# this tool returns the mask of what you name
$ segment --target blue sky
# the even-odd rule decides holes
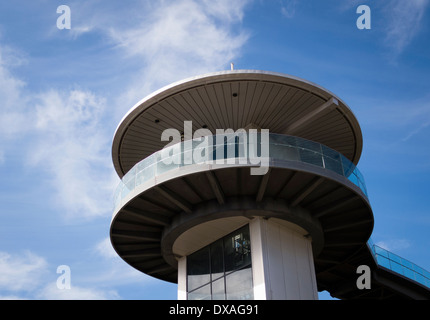
[[[233,60],[236,69],[254,69],[280,72],[303,78],[318,84],[333,92],[348,104],[359,120],[363,133],[364,147],[359,167],[365,178],[375,218],[374,242],[430,270],[430,211],[428,206],[430,173],[430,9],[429,0],[331,0],[327,1],[309,0],[242,0],[84,1],[21,0],[0,2],[0,299],[176,299],[176,285],[156,280],[131,268],[114,253],[108,238],[113,191],[118,182],[110,156],[112,136],[123,115],[138,101],[151,92],[174,81],[204,73],[229,69]],[[371,30],[359,30],[356,25],[358,6],[365,4],[371,9]],[[71,8],[71,29],[57,29],[57,7],[63,4]],[[56,285],[59,265],[68,265],[71,271],[71,289],[59,290]]]

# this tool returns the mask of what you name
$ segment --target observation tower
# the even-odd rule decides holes
[[[363,177],[357,168],[363,145],[361,129],[355,116],[341,99],[324,88],[305,80],[279,73],[250,70],[232,70],[202,75],[174,83],[157,91],[140,101],[124,116],[114,135],[112,153],[115,170],[122,180],[116,191],[114,211],[110,231],[112,245],[120,257],[133,267],[153,277],[178,284],[178,299],[318,299],[318,291],[327,290],[335,297],[356,297],[357,266],[364,261],[376,268],[368,243],[373,228],[374,220]],[[376,281],[373,290],[381,283]]]

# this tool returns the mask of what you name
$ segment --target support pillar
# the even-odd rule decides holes
[[[254,299],[259,300],[318,300],[318,294],[314,266],[311,239],[306,237],[307,233],[304,229],[286,221],[277,219],[265,219],[261,217],[257,217],[250,222],[250,228],[252,265],[254,289]]]

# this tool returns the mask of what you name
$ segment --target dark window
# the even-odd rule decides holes
[[[210,281],[209,247],[205,247],[191,255],[187,258],[187,273],[188,277],[187,278],[188,287],[190,291],[202,286]]]
[[[187,284],[188,300],[194,300],[213,299],[213,300],[236,299],[253,299],[252,269],[251,266],[251,248],[249,230],[248,224],[238,230],[220,239],[192,254],[187,257]]]
[[[251,263],[250,247],[249,232],[249,228],[240,229],[240,232],[236,232],[224,238],[225,267],[225,271],[228,272],[244,267]]]

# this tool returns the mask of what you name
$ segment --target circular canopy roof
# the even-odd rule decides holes
[[[112,154],[115,169],[121,178],[138,162],[164,147],[169,142],[161,141],[162,131],[171,128],[184,131],[184,121],[192,121],[194,131],[203,127],[215,133],[217,129],[225,129],[254,128],[269,129],[271,133],[289,134],[321,143],[341,153],[355,164],[359,161],[362,149],[362,134],[357,119],[346,104],[328,90],[305,80],[283,74],[263,71],[247,70],[233,70],[207,74],[179,81],[157,91],[140,101],[125,115],[117,129],[113,139]]]

